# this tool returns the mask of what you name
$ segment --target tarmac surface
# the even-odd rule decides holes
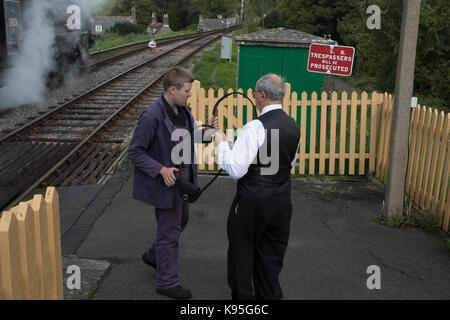
[[[293,210],[289,242],[280,279],[285,300],[332,300],[349,299],[353,300],[414,299],[450,299],[450,252],[443,243],[425,231],[413,228],[397,229],[378,224],[373,217],[382,210],[384,192],[380,186],[366,180],[328,180],[292,179],[292,198]],[[122,300],[171,300],[155,293],[156,271],[142,262],[141,256],[154,240],[156,229],[156,222],[153,208],[132,198],[133,177],[129,162],[125,161],[124,168],[103,185],[58,188],[60,200],[65,299]],[[194,300],[230,300],[226,276],[227,233],[226,226],[228,211],[235,193],[236,181],[226,176],[220,176],[190,209],[190,220],[180,239],[179,276],[181,284],[192,291]],[[81,269],[81,289],[68,289],[67,280],[72,274],[66,271],[71,264]],[[212,176],[199,174],[199,186],[205,185]]]

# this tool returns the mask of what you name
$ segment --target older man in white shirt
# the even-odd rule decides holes
[[[291,196],[290,171],[296,160],[296,154],[300,140],[300,131],[296,122],[283,111],[282,103],[286,90],[284,81],[279,75],[267,74],[259,79],[256,85],[254,94],[257,107],[261,114],[258,118],[245,124],[231,150],[223,132],[216,132],[216,143],[218,147],[219,164],[233,179],[238,179],[237,192],[230,210],[227,227],[229,244],[228,253],[228,283],[231,289],[233,299],[248,300],[256,299],[267,300],[275,300],[283,298],[279,280],[289,236],[291,213],[292,213]]]

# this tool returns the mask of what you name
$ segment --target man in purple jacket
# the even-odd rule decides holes
[[[141,114],[129,147],[128,155],[134,165],[134,183],[133,198],[154,206],[157,224],[157,233],[155,242],[142,256],[144,262],[156,269],[157,277],[157,293],[176,299],[188,299],[192,296],[190,291],[182,287],[178,280],[178,243],[180,234],[187,225],[189,214],[189,204],[180,197],[175,186],[176,180],[181,178],[197,184],[197,167],[194,161],[194,138],[195,124],[190,109],[187,105],[187,101],[191,94],[191,89],[194,78],[190,72],[180,67],[174,67],[165,73],[164,84],[164,93]],[[173,154],[178,154],[172,150],[178,143],[185,142],[185,138],[189,141],[191,151],[182,156],[184,160],[189,155],[191,160],[185,161],[180,165],[176,165]],[[212,135],[211,129],[199,134],[204,138],[200,142],[207,141],[207,137]],[[177,140],[179,129],[191,134],[181,139]],[[217,118],[213,117],[208,123],[217,128]],[[188,151],[185,147],[182,152]]]

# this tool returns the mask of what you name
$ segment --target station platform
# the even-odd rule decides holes
[[[385,193],[379,185],[364,179],[331,180],[309,179],[292,179],[292,199],[293,209],[289,242],[280,279],[285,300],[407,300],[450,299],[450,252],[444,243],[426,231],[414,228],[396,229],[379,224],[375,219],[375,215],[381,212]],[[122,300],[171,300],[156,293],[156,271],[142,262],[141,256],[154,240],[156,229],[156,222],[153,208],[132,198],[133,178],[131,165],[126,161],[124,167],[103,185],[57,188],[60,195],[62,248],[65,268],[69,265],[79,265],[81,269],[82,285],[81,290],[70,290],[65,286],[65,299]],[[229,209],[236,190],[236,181],[227,176],[220,176],[201,197],[196,203],[190,205],[190,220],[180,239],[179,273],[180,283],[193,292],[192,300],[229,300],[231,296],[227,283],[227,238],[226,223]],[[379,267],[380,289],[368,287],[373,282],[371,266]],[[205,185],[212,176],[199,174],[199,185]],[[65,279],[69,276],[63,269]]]

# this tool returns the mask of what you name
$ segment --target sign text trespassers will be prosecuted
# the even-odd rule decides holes
[[[311,72],[315,72],[329,74],[345,76],[349,76],[351,75],[354,58],[355,49],[353,47],[332,45],[316,44],[311,44],[310,46],[307,70]]]

